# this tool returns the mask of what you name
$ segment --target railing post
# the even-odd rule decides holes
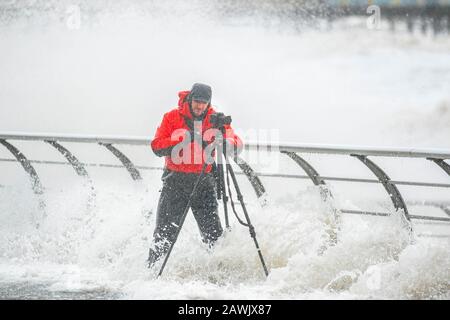
[[[257,174],[251,167],[248,163],[241,158],[237,156],[232,158],[238,166],[239,166],[243,173],[244,173],[251,184],[258,198],[259,199],[264,198],[263,197],[266,193],[265,187],[264,186],[259,178]],[[264,207],[265,203],[264,202],[260,204],[262,204]]]
[[[105,143],[99,142],[99,144],[107,148],[112,154],[118,158],[125,167],[131,176],[133,180],[142,180],[141,174],[135,166],[127,156],[111,144],[109,143]]]
[[[442,159],[431,158],[427,158],[427,160],[433,161],[435,163],[440,167],[450,176],[450,165],[447,163]]]
[[[57,150],[64,156],[74,169],[79,176],[81,176],[85,177],[89,179],[89,175],[84,166],[71,152],[56,141],[54,140],[44,140],[44,141],[52,146]]]
[[[315,185],[320,187],[321,195],[325,202],[328,198],[332,196],[331,192],[325,182],[318,173],[313,166],[300,156],[294,152],[282,151],[280,152],[287,155],[299,165],[305,172],[314,184]]]
[[[396,210],[403,210],[405,218],[410,221],[409,213],[408,212],[407,207],[398,188],[392,183],[390,177],[378,166],[366,156],[354,154],[351,154],[351,156],[358,158],[361,162],[365,164],[375,175],[383,185],[388,194],[391,199]]]
[[[5,140],[0,138],[0,144],[3,144],[17,160],[22,166],[29,176],[31,183],[33,192],[37,195],[39,205],[39,209],[42,213],[44,218],[46,215],[46,204],[42,197],[44,190],[39,177],[36,171],[30,162],[20,150]],[[35,221],[35,227],[39,228],[40,225],[38,221]]]
[[[34,193],[39,195],[43,194],[44,189],[42,185],[39,177],[36,171],[24,154],[14,146],[5,140],[0,139],[0,143],[4,145],[17,160],[22,166],[27,173],[29,175]]]

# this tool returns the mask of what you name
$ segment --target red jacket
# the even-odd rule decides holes
[[[178,107],[164,114],[163,120],[157,130],[154,138],[151,143],[152,151],[159,156],[165,156],[165,165],[169,170],[190,173],[200,173],[204,162],[202,147],[195,140],[189,143],[189,147],[191,151],[191,156],[189,161],[181,161],[183,154],[182,150],[173,159],[171,155],[172,148],[178,144],[183,140],[185,131],[189,131],[189,127],[187,121],[194,121],[193,117],[190,111],[189,104],[186,98],[191,91],[180,91],[179,98]],[[229,125],[225,125],[225,133],[224,138],[234,145],[234,146],[239,153],[243,146],[241,139],[237,136]],[[202,124],[202,135],[208,142],[212,142],[215,138],[208,139],[207,135],[203,136],[204,132],[213,127],[209,121],[209,116],[216,111],[209,105],[206,115],[203,119]],[[210,172],[212,168],[211,163],[206,167],[206,172]]]

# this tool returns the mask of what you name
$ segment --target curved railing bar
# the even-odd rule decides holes
[[[433,183],[421,182],[409,181],[391,180],[389,183],[397,185],[403,185],[420,186],[429,187],[446,188],[450,188],[450,184],[440,183]],[[378,184],[381,182],[376,179],[346,178],[342,177],[324,176],[320,176],[323,180],[348,182],[365,183],[373,183]],[[255,175],[259,177],[289,178],[298,179],[305,179],[310,180],[310,177],[306,175],[280,174],[276,173],[267,173],[254,171]],[[82,163],[86,166],[99,167],[124,168],[124,165],[115,165],[100,163]],[[56,161],[34,160],[30,160],[29,159],[30,163],[46,164],[67,165],[71,165],[65,162]],[[163,170],[163,167],[142,166],[136,165],[135,168],[142,170]],[[0,158],[0,162],[15,162],[18,160],[12,159]],[[241,175],[245,173],[240,172],[236,172],[237,175]]]
[[[36,171],[29,161],[21,151],[11,144],[4,139],[0,139],[0,144],[3,144],[17,160],[22,166],[29,176],[31,181],[32,187],[34,193],[39,195],[43,194],[44,189],[42,185],[39,177]]]
[[[442,159],[430,158],[426,158],[431,161],[432,161],[438,165],[440,167],[450,176],[450,165],[447,163]]]
[[[130,159],[123,153],[115,147],[111,145],[113,144],[107,143],[99,142],[99,144],[105,147],[115,156],[119,159],[125,168],[126,168],[133,180],[142,180],[142,177],[140,173]]]
[[[282,143],[278,144],[272,143],[246,141],[243,148],[247,150],[272,151],[284,151],[302,153],[300,152],[326,154],[339,154],[344,155],[357,154],[367,156],[400,157],[419,158],[450,159],[450,150],[446,149],[431,149],[382,147],[351,146],[339,145],[311,144],[291,143]],[[0,132],[0,139],[29,140],[55,140],[65,142],[78,142],[97,143],[101,142],[115,144],[142,145],[150,145],[151,139],[145,137],[109,136],[77,135],[34,134],[15,132]]]
[[[88,172],[86,170],[83,163],[80,162],[71,152],[56,141],[54,140],[44,140],[44,141],[52,146],[57,150],[66,158],[69,163],[74,169],[77,174],[78,175],[84,177],[89,178]]]
[[[387,213],[382,213],[366,211],[352,210],[341,209],[340,212],[343,213],[350,213],[372,215],[387,216],[391,214]],[[446,209],[447,205],[439,203],[419,202],[413,202],[407,202],[412,205],[416,205],[421,204],[427,206],[434,206],[439,208],[443,210],[448,214],[450,213],[449,209]],[[307,179],[311,179],[307,176],[289,175],[268,174],[254,172],[260,176],[273,177],[271,176],[280,177],[298,178]],[[116,165],[97,163],[83,163],[84,166],[98,167],[119,168],[124,168],[124,165]],[[70,165],[68,162],[54,161],[28,160],[31,163],[45,164],[58,165]],[[138,168],[142,170],[163,170],[162,167],[136,166]],[[0,161],[9,162],[17,162],[17,159],[10,159],[0,158]],[[359,180],[365,180],[363,179],[349,179],[349,181],[353,181],[360,182]],[[369,182],[380,183],[380,180],[371,180]],[[245,175],[241,172],[237,172],[236,175]],[[330,180],[329,178],[325,179],[322,175],[323,180]],[[0,185],[1,188],[6,186]],[[342,178],[335,178],[340,180]],[[432,217],[426,217],[429,218],[434,218]]]
[[[406,205],[400,192],[395,185],[389,183],[390,179],[388,175],[377,165],[372,161],[363,155],[353,154],[350,156],[356,157],[370,169],[380,181],[383,185],[388,194],[392,201],[396,210],[402,209],[405,216],[408,221],[410,220],[409,214]]]
[[[327,180],[345,181],[347,182],[380,183],[380,180],[370,179],[357,179],[334,177],[321,176],[322,179]],[[410,201],[406,204],[415,205],[434,206],[444,211],[448,215],[450,216],[450,210],[446,204],[417,201]],[[279,177],[286,178],[309,179],[311,178],[306,175],[272,174],[268,173],[261,173],[254,171],[255,175],[266,177]],[[391,180],[391,184],[399,184],[434,187],[450,187],[450,184],[436,184],[430,183],[408,182]],[[124,168],[124,165],[116,165],[97,163],[83,163],[83,166],[116,168]],[[58,165],[71,165],[67,162],[55,161],[29,160],[30,163]],[[142,170],[163,170],[163,167],[137,166],[135,167]],[[17,162],[17,159],[10,159],[0,158],[0,162]],[[351,210],[342,209],[341,213],[352,213]],[[237,175],[245,175],[241,172],[236,172]],[[6,186],[0,185],[1,188]]]
[[[320,187],[320,194],[323,201],[326,202],[332,195],[325,182],[318,173],[312,165],[311,165],[304,159],[294,152],[282,151],[280,153],[284,153],[297,163],[306,173],[315,185]],[[322,254],[329,246],[333,246],[337,244],[338,231],[340,228],[340,218],[337,210],[333,207],[332,209],[333,213],[333,219],[328,225],[329,227],[325,230],[329,237],[327,243],[322,246],[319,251]]]
[[[78,175],[86,179],[90,187],[89,197],[87,202],[87,206],[89,210],[90,210],[94,202],[96,196],[94,187],[91,179],[88,173],[85,168],[84,164],[66,148],[54,140],[43,140],[47,143],[54,147],[58,151],[66,158],[68,162],[73,168]]]
[[[240,168],[247,178],[251,184],[258,198],[261,198],[266,192],[265,188],[258,176],[258,175],[251,167],[248,163],[238,156],[237,156],[233,158],[235,162]]]
[[[326,185],[325,181],[324,181],[312,165],[311,165],[305,160],[297,154],[293,152],[283,151],[280,152],[284,154],[285,154],[291,158],[293,160],[301,167],[316,186],[322,185]]]
[[[438,149],[392,148],[384,148],[328,145],[310,144],[294,144],[290,143],[274,144],[260,142],[256,143],[249,141],[244,146],[246,150],[250,150],[255,149],[259,151],[276,151],[299,152],[332,154],[345,155],[373,156],[394,157],[423,158],[434,159],[440,163],[442,167],[447,168],[448,164],[442,160],[446,159],[450,159],[450,150]],[[73,135],[35,134],[11,132],[0,132],[0,139],[39,140],[55,140],[73,142],[80,142],[139,145],[147,145],[151,143],[151,140],[143,137],[103,136]],[[448,187],[448,184],[421,183],[394,181],[393,180],[385,181],[379,181],[387,188],[388,185],[398,190],[394,185],[401,184],[442,187]],[[375,182],[368,179],[358,179],[331,177],[320,177],[324,180],[333,180],[363,182]],[[254,176],[276,176],[269,174],[259,174],[254,171]],[[396,202],[398,206],[402,203],[398,199],[402,196],[398,193]],[[302,176],[291,176],[294,177],[305,178]]]

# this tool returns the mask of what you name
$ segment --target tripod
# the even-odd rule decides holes
[[[255,244],[265,275],[268,276],[268,271],[258,243],[255,230],[251,222],[243,200],[243,197],[236,179],[233,169],[230,165],[226,151],[226,146],[223,140],[225,130],[223,126],[220,129],[221,133],[213,143],[214,149],[218,149],[217,155],[218,181],[218,198],[222,197],[224,205],[226,228],[229,229],[228,209],[227,205],[228,199],[227,193],[225,187],[222,154],[225,159],[227,184],[228,188],[228,193],[231,199],[230,203],[234,213],[240,224],[241,224],[249,228],[250,234]],[[175,243],[176,242],[190,207],[192,199],[197,189],[197,188],[205,173],[208,161],[204,161],[201,172],[195,183],[192,191],[190,195],[175,236],[175,239],[172,243],[166,255],[157,277],[161,276]],[[237,214],[232,198],[230,186],[229,176],[230,174],[237,194],[237,197],[242,207],[246,219],[246,223],[241,220]]]
[[[249,228],[250,235],[254,241],[265,275],[268,276],[268,271],[260,248],[256,236],[255,229],[250,220],[237,180],[233,169],[229,161],[228,155],[226,151],[226,144],[223,143],[224,130],[222,126],[221,131],[223,132],[219,142],[219,150],[222,150],[217,154],[218,162],[217,166],[218,172],[218,199],[222,198],[223,202],[225,219],[227,229],[230,229],[228,215],[228,208],[227,203],[229,199],[232,210],[239,223],[244,226]],[[246,221],[245,223],[238,215],[232,198],[232,194],[230,186],[230,174],[239,201],[241,205]],[[225,189],[225,178],[222,155],[225,160],[227,189]]]

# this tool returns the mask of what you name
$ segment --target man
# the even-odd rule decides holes
[[[203,84],[195,83],[190,91],[182,91],[178,93],[179,98],[178,107],[165,114],[161,123],[151,143],[152,150],[156,155],[165,157],[165,166],[162,178],[163,184],[157,210],[156,225],[153,236],[153,247],[149,251],[148,263],[150,267],[166,253],[175,239],[178,227],[194,185],[201,173],[203,165],[207,159],[204,151],[214,140],[210,133],[213,126],[211,122],[211,115],[217,113],[211,105],[212,91],[210,86]],[[218,213],[218,204],[216,198],[216,185],[211,163],[209,160],[202,178],[191,201],[191,209],[199,227],[203,242],[212,246],[221,235],[223,231]],[[224,131],[223,140],[227,147],[227,153],[231,150],[236,154],[242,150],[242,142],[228,123],[223,126]]]

